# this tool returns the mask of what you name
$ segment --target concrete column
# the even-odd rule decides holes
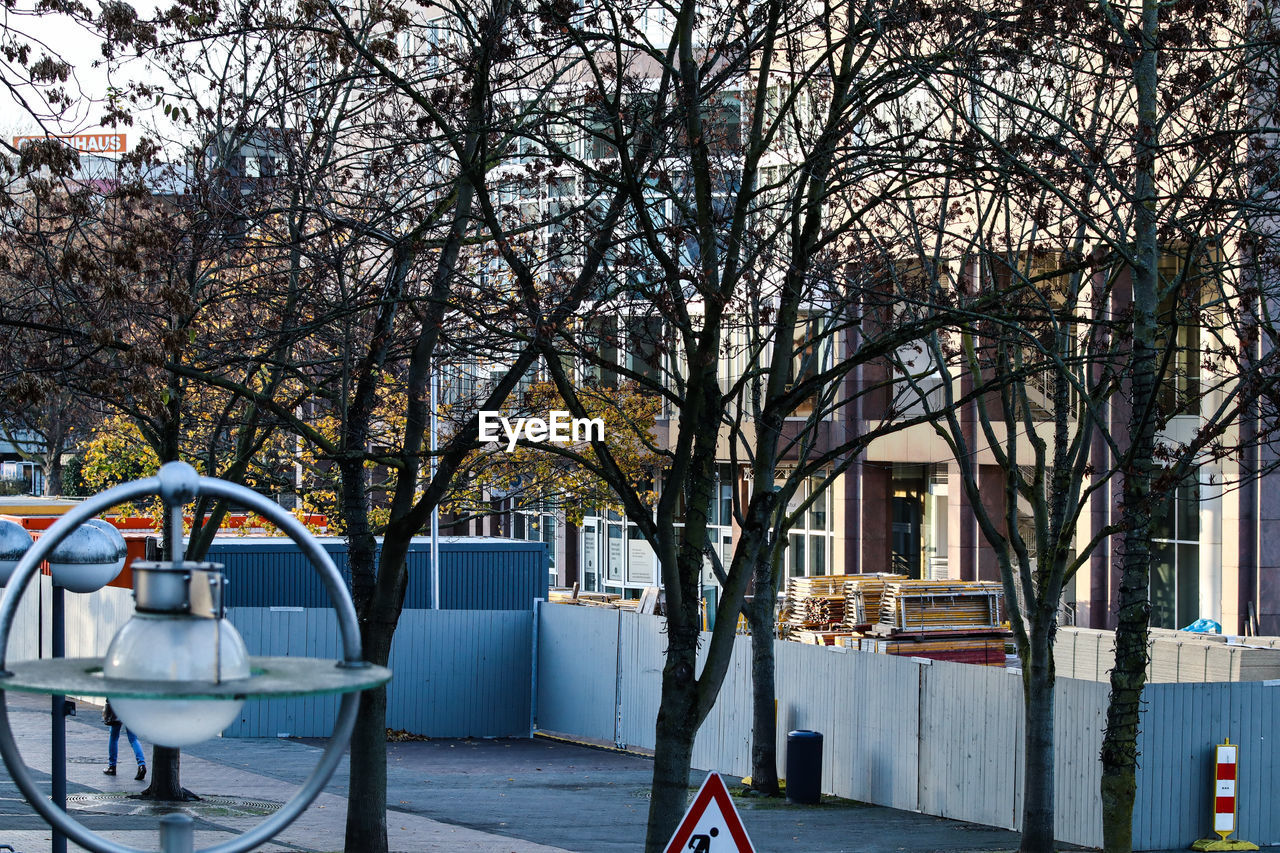
[[[890,549],[892,522],[892,471],[887,465],[869,464],[863,466],[861,512],[861,568],[864,573],[886,572],[891,570]]]

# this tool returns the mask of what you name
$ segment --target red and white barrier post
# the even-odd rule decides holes
[[[1236,830],[1238,748],[1227,740],[1216,747],[1214,831],[1224,840]]]
[[[1236,831],[1238,810],[1239,748],[1228,739],[1215,747],[1215,774],[1213,804],[1213,830],[1220,837],[1216,839],[1200,839],[1191,845],[1191,849],[1199,851],[1225,851],[1258,850],[1258,845],[1239,839],[1227,839]]]

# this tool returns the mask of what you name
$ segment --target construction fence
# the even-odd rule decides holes
[[[1021,678],[1006,669],[859,652],[853,649],[779,641],[775,643],[780,756],[789,730],[810,729],[824,733],[823,791],[866,802],[1018,830],[1021,811],[1023,727]],[[651,750],[666,643],[663,618],[620,610],[545,604],[531,611],[405,611],[393,644],[387,725],[430,736],[526,736],[538,729]],[[1280,845],[1280,811],[1273,808],[1280,785],[1280,680],[1231,683],[1158,683],[1146,687],[1134,829],[1135,850],[1173,850],[1212,833],[1213,746],[1227,738],[1240,746],[1238,836],[1262,845]],[[1105,682],[1061,678],[1055,691],[1057,836],[1061,841],[1101,847],[1098,762],[1109,686]],[[694,767],[735,775],[748,774],[751,734],[750,637],[739,637],[717,704],[699,732],[693,757]],[[236,608],[229,614],[253,654],[337,657],[338,641],[332,611],[318,608]],[[99,656],[133,609],[129,590],[107,588],[91,595],[66,595],[66,649],[69,656]],[[248,703],[228,736],[326,736],[331,729],[336,698],[304,698]],[[10,661],[48,656],[51,634],[49,578],[34,578],[15,619],[6,655]]]
[[[388,663],[395,676],[388,687],[387,727],[433,737],[530,737],[532,730],[533,612],[529,610],[406,610],[402,614]],[[241,634],[251,655],[339,658],[341,654],[336,615],[332,609],[305,607],[232,607],[226,615]],[[336,719],[339,697],[326,696],[246,701],[237,720],[223,734],[234,737],[327,737]],[[67,657],[103,657],[113,635],[133,614],[132,590],[107,587],[92,594],[64,594],[65,646]],[[6,654],[8,661],[50,657],[52,632],[50,577],[33,578],[16,615]],[[102,700],[83,696],[95,704]]]
[[[780,756],[789,730],[810,729],[824,733],[823,791],[860,801],[1018,830],[1021,816],[1023,733],[1022,681],[1018,672],[999,668],[862,653],[851,649],[777,641],[775,645]],[[1146,688],[1134,830],[1135,850],[1180,849],[1212,832],[1213,746],[1227,737],[1240,745],[1239,836],[1262,845],[1280,845],[1280,816],[1272,800],[1280,785],[1280,681],[1246,683],[1154,684]],[[540,729],[652,749],[666,639],[661,618],[631,612],[550,604],[539,611],[536,721]],[[1105,723],[1107,683],[1060,678],[1055,691],[1057,837],[1061,841],[1101,848],[1100,765],[1098,757]],[[751,730],[750,637],[739,637],[718,701],[695,741],[694,767],[735,775],[749,774]]]

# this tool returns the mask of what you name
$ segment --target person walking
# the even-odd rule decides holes
[[[108,699],[102,713],[103,722],[110,728],[108,751],[108,764],[102,773],[113,776],[117,774],[118,740],[123,727],[136,760],[138,769],[134,778],[139,781],[145,779],[146,773],[146,766],[144,753],[136,736],[133,732],[123,726],[122,720],[115,714]]]

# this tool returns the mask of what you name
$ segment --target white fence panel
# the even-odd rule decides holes
[[[780,772],[785,769],[785,740],[788,730],[808,728],[824,733],[823,791],[867,802],[1015,829],[1021,825],[1024,715],[1021,679],[1008,670],[870,654],[780,641],[775,643]],[[1166,684],[1149,686],[1143,723],[1134,840],[1136,850],[1174,849],[1206,834],[1213,744],[1228,736],[1241,744],[1241,836],[1265,844],[1280,844],[1280,817],[1271,800],[1280,788],[1280,738],[1280,683],[1247,684]],[[612,707],[591,709],[597,732],[611,714],[620,720],[618,741],[652,749],[666,639],[661,618],[567,606],[542,608],[541,687],[573,683],[579,676],[598,686],[593,701],[608,704],[610,682],[619,685]],[[1094,847],[1101,846],[1100,751],[1108,694],[1108,684],[1059,678],[1055,696],[1055,768],[1056,836],[1062,841]],[[736,775],[749,772],[751,689],[749,638],[738,638],[718,701],[695,741],[694,766]],[[558,714],[556,731],[600,736],[570,727],[571,715]],[[609,646],[608,632],[617,630],[620,644]],[[617,668],[605,672],[611,654]]]
[[[621,618],[619,657],[620,661],[618,719],[619,743],[653,750],[656,740],[656,723],[661,691],[661,682],[667,644],[664,619],[623,611]]]
[[[28,585],[20,601],[12,624],[6,652],[6,660],[17,661],[38,659],[40,655],[41,627],[41,576],[35,576]]]
[[[692,763],[695,768],[716,769],[723,773],[744,776],[751,772],[750,750],[753,723],[750,637],[737,637],[723,684],[713,708],[701,727],[695,740]],[[699,652],[699,672],[705,663],[706,652],[710,643],[710,634],[703,634]]]
[[[538,631],[537,726],[546,731],[572,733],[585,738],[613,743],[617,741],[617,708],[619,635],[621,611],[596,611],[592,608],[544,603],[539,609],[541,614]]]
[[[1022,714],[1021,680],[1000,669],[937,661],[924,667],[919,732],[919,760],[920,810],[932,814],[1007,828],[1016,827],[1021,762]]]
[[[1055,837],[1061,841],[1099,849],[1102,845],[1100,787],[1101,774],[1100,751],[1106,720],[1109,686],[1105,683],[1083,680],[1058,678],[1055,690]],[[1140,776],[1139,787],[1146,784]],[[1135,835],[1135,845],[1141,838]]]
[[[841,731],[836,739],[837,751],[830,753],[833,793],[856,800],[877,803],[906,810],[918,810],[919,768],[920,682],[923,665],[909,660],[849,651],[841,657],[838,677],[842,682],[844,692],[834,719],[842,721],[828,727]],[[774,645],[779,650],[799,644],[779,642]]]

